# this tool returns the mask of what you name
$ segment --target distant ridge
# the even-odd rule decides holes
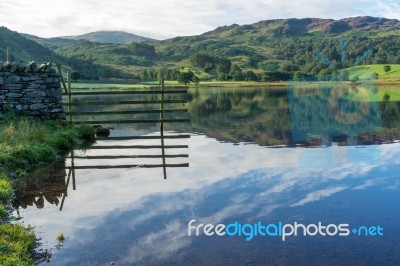
[[[59,37],[63,39],[82,40],[86,40],[92,42],[102,43],[123,44],[133,42],[152,42],[157,40],[150,38],[145,37],[122,31],[97,31],[81,35],[69,36],[65,36]]]
[[[367,16],[360,17],[354,17],[337,20],[332,19],[308,18],[296,19],[298,18],[268,20],[260,21],[254,24],[244,25],[233,24],[229,26],[225,26],[219,27],[212,31],[206,32],[200,36],[207,36],[224,32],[229,30],[242,31],[246,31],[267,28],[267,32],[271,36],[281,37],[300,36],[318,32],[326,34],[341,34],[346,32],[355,30],[368,31],[375,30],[373,31],[386,30],[400,30],[400,21],[396,19],[379,18]]]

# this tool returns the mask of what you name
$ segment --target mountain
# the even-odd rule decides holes
[[[219,27],[214,30],[195,36],[178,37],[161,41],[141,42],[137,41],[125,43],[123,36],[137,36],[128,33],[120,32],[98,32],[82,35],[47,39],[29,35],[25,36],[55,51],[63,60],[88,79],[105,77],[153,79],[157,76],[157,70],[160,66],[169,69],[170,78],[175,78],[181,67],[189,67],[203,80],[215,79],[224,80],[263,80],[268,81],[307,77],[322,78],[327,75],[340,75],[339,71],[360,65],[400,64],[400,21],[393,19],[366,17],[355,17],[336,20],[315,18],[266,20],[247,25],[232,25]]]
[[[123,44],[133,42],[152,42],[157,40],[145,37],[122,31],[95,31],[97,32],[93,32],[81,35],[71,36],[67,36],[59,37],[63,39],[80,40],[86,40],[92,42],[102,43]]]
[[[56,52],[67,57],[89,59],[98,64],[110,65],[125,72],[137,77],[155,76],[154,74],[142,75],[143,70],[157,69],[160,65],[172,69],[177,69],[181,67],[191,67],[201,79],[217,78],[223,80],[231,79],[238,80],[261,80],[279,80],[301,76],[312,76],[332,74],[342,69],[364,64],[400,64],[400,21],[393,19],[366,17],[356,17],[337,20],[313,18],[267,20],[247,25],[233,25],[219,27],[212,31],[195,36],[178,37],[166,40],[150,42],[142,44],[108,44],[83,41],[58,48]]]
[[[30,40],[32,40],[38,43],[43,46],[48,48],[52,50],[62,47],[66,45],[69,45],[78,43],[78,41],[70,39],[58,37],[48,38],[44,38],[33,35],[28,34],[24,33],[21,33],[22,36]]]
[[[19,61],[26,62],[30,61],[45,62],[50,62],[51,58],[52,51],[42,46],[35,41],[26,38],[22,36],[18,33],[10,30],[5,27],[0,27],[0,61],[5,61],[6,59],[7,48],[9,48],[12,61]]]

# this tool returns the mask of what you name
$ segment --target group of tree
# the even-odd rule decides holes
[[[130,44],[129,43],[128,47],[131,52],[135,55],[139,56],[152,57],[156,54],[154,46],[144,43],[138,43],[134,42]]]
[[[179,69],[163,68],[155,69],[157,68],[144,68],[137,73],[136,77],[142,81],[150,81],[159,80],[161,77],[167,80],[177,80],[179,76],[180,72]]]
[[[353,36],[347,39],[340,40],[332,38],[287,38],[274,41],[272,45],[273,58],[286,63],[280,63],[280,70],[285,72],[292,73],[299,71],[311,75],[318,75],[323,71],[333,71],[364,64],[396,64],[400,63],[400,56],[397,51],[400,49],[400,36],[389,35],[381,38],[369,38],[365,36]]]
[[[187,85],[187,84],[193,82],[191,83],[199,84],[200,80],[190,68],[181,68],[177,81],[182,84]]]
[[[101,78],[113,78],[130,79],[134,77],[134,75],[130,73],[126,73],[119,70],[110,66],[95,63],[91,60],[86,59],[76,56],[68,58],[60,56],[60,60],[65,64],[72,68],[73,70],[71,78],[75,81],[79,79],[86,80],[98,80]]]
[[[174,69],[162,67],[157,69],[151,68],[153,69],[142,69],[137,76],[141,81],[152,81],[159,80],[163,79],[173,81],[177,81],[182,84],[186,85],[189,83],[193,83],[197,84],[201,81],[195,74],[191,68],[183,67],[179,69]]]
[[[231,61],[226,58],[222,57],[214,56],[207,53],[196,53],[190,58],[191,66],[199,68],[206,72],[217,76],[225,74],[229,74],[232,65]]]

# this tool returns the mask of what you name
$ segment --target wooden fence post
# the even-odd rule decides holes
[[[69,119],[69,123],[72,124],[72,102],[71,85],[71,70],[68,69],[67,71],[68,91],[68,105]]]

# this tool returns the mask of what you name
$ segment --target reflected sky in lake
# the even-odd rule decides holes
[[[298,263],[298,255],[307,263],[314,256],[321,262],[335,264],[371,262],[399,262],[400,227],[397,222],[400,215],[399,202],[400,180],[398,174],[400,144],[390,144],[378,146],[348,147],[333,146],[322,148],[266,148],[257,145],[222,143],[202,135],[192,135],[189,141],[190,168],[168,169],[168,179],[163,181],[161,169],[99,170],[76,170],[77,191],[73,191],[70,185],[63,211],[59,212],[57,206],[46,204],[40,211],[33,207],[19,210],[24,220],[35,227],[46,248],[55,246],[58,233],[63,232],[67,239],[59,251],[55,250],[51,265],[104,265],[111,260],[119,265],[142,264],[229,264]],[[211,238],[187,236],[187,223],[194,218],[200,222],[213,224],[236,221],[244,223],[261,222],[295,222],[314,223],[321,221],[328,223],[349,223],[355,225],[382,225],[385,229],[385,237],[355,238],[293,238],[285,242],[269,238],[256,238],[247,243],[244,238]],[[347,153],[359,160],[342,161],[339,165],[321,168],[302,167],[303,155],[312,152],[319,156],[326,154],[333,156]],[[76,160],[76,165],[86,165],[86,160]],[[309,155],[306,160],[316,160]]]
[[[397,140],[398,103],[371,104],[373,111],[362,123],[372,122],[372,130],[362,131],[363,126],[341,131],[322,115],[318,108],[326,107],[324,94],[314,94],[314,99],[288,99],[287,93],[281,90],[221,90],[191,91],[188,107],[191,124],[167,127],[166,135],[188,133],[192,136],[187,139],[165,139],[165,145],[188,145],[188,149],[166,149],[166,155],[188,154],[189,157],[167,158],[165,162],[180,164],[189,163],[189,167],[167,169],[168,179],[163,179],[163,168],[97,169],[75,169],[76,191],[67,180],[68,169],[59,166],[52,181],[50,177],[43,178],[45,185],[31,185],[33,198],[23,186],[18,193],[23,204],[17,204],[23,223],[33,225],[38,236],[42,238],[42,249],[52,249],[54,255],[49,265],[106,265],[110,262],[120,265],[379,265],[400,265],[400,177],[399,173],[400,145]],[[380,226],[384,228],[384,237],[293,237],[284,242],[277,238],[256,237],[249,241],[242,237],[223,237],[187,236],[187,224],[193,218],[199,223],[278,223],[347,223],[351,226]],[[160,164],[161,158],[87,159],[76,158],[73,165],[80,167],[95,165]],[[160,155],[160,149],[146,149],[102,150],[92,149],[85,151],[75,151],[73,156]],[[160,139],[99,141],[94,146],[133,145],[160,145]],[[153,126],[139,130],[127,127],[123,130],[112,130],[112,136],[127,136],[134,135],[159,136],[160,132]],[[53,248],[58,244],[57,235],[62,232],[67,238],[59,249]],[[62,211],[58,210],[66,188],[67,192]],[[378,125],[386,129],[382,134],[374,132]],[[41,201],[37,209],[38,195],[48,195]],[[330,126],[329,131],[316,134],[326,128],[322,122]],[[71,166],[71,159],[66,159],[65,167]],[[304,121],[299,121],[297,117],[309,117]],[[295,101],[295,109],[288,106]],[[49,193],[44,188],[53,186]],[[311,129],[308,133],[304,125]]]

